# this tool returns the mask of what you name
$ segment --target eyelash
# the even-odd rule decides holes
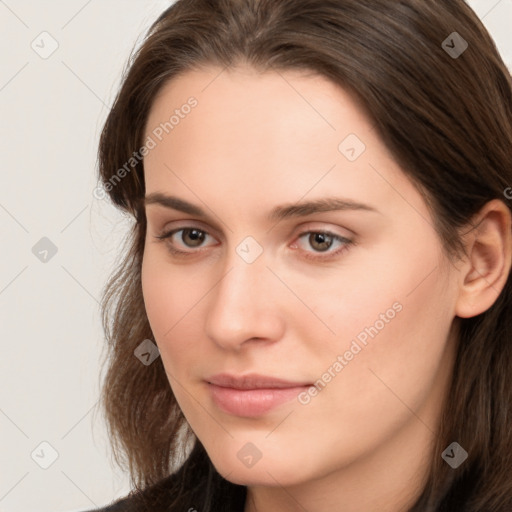
[[[324,261],[333,259],[348,250],[350,246],[355,245],[355,242],[351,240],[336,234],[329,231],[317,231],[312,230],[308,231],[304,231],[298,235],[297,239],[301,239],[303,236],[313,234],[320,234],[329,236],[335,241],[343,243],[341,247],[334,251],[330,252],[317,252],[303,251],[306,259],[314,261]],[[170,238],[175,234],[188,229],[198,231],[211,237],[207,231],[191,226],[187,226],[164,232],[154,237],[159,241],[164,241]],[[200,250],[182,251],[173,247],[169,242],[168,247],[171,254],[178,257],[188,257],[196,254]]]

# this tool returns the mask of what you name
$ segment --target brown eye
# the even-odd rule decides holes
[[[201,245],[204,241],[205,237],[205,233],[198,229],[190,228],[182,229],[181,239],[186,246],[191,247],[197,247]]]
[[[192,249],[200,248],[201,249],[206,248],[205,242],[208,238],[215,239],[207,232],[192,226],[183,228],[177,229],[162,233],[162,234],[154,237],[160,240],[167,240],[169,251],[176,255],[190,255],[201,252]]]
[[[351,246],[356,244],[353,241],[342,236],[328,231],[307,231],[298,236],[299,244],[294,244],[294,248],[300,247],[302,256],[313,261],[323,261],[337,257]]]
[[[326,251],[331,247],[333,240],[333,236],[326,233],[311,233],[308,238],[308,242],[312,248],[320,252]]]

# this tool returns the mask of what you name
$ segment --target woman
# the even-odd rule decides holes
[[[129,469],[135,491],[104,510],[239,511],[397,511],[503,512],[512,510],[512,363],[511,202],[507,193],[512,183],[512,80],[493,42],[473,11],[463,2],[370,0],[179,0],[158,18],[130,65],[102,133],[99,154],[101,186],[98,190],[135,219],[122,264],[104,292],[104,325],[110,349],[102,399],[117,459]]]

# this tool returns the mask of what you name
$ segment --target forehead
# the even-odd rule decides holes
[[[396,198],[396,186],[405,193],[414,194],[405,177],[373,129],[372,123],[356,97],[324,77],[307,72],[291,71],[274,71],[259,73],[250,68],[224,69],[206,68],[187,72],[167,83],[154,100],[146,126],[146,136],[155,139],[155,146],[144,159],[145,178],[148,191],[176,191],[196,202],[191,190],[208,195],[214,193],[242,205],[250,205],[254,198],[272,204],[296,201],[307,194],[309,199],[331,192],[360,200],[387,201],[391,207]]]
[[[371,122],[367,117],[363,105],[356,96],[323,76],[306,70],[278,70],[261,73],[249,67],[225,68],[208,67],[195,70],[189,70],[168,81],[161,89],[153,101],[146,127],[146,134],[161,123],[169,120],[173,113],[183,108],[192,97],[196,99],[198,104],[194,109],[194,113],[201,112],[201,125],[210,127],[221,110],[231,123],[238,122],[252,125],[256,131],[268,131],[269,124],[279,122],[283,128],[293,126],[292,122],[303,121],[303,125],[310,125],[310,135],[319,128],[323,131],[328,130],[336,132],[349,126],[354,130],[363,131],[371,126]],[[216,128],[230,128],[225,122]],[[194,124],[194,115],[186,124]],[[178,132],[176,124],[173,130]],[[300,134],[296,128],[295,135]]]

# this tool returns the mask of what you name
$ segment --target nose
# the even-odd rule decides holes
[[[264,252],[255,262],[247,263],[235,253],[227,260],[224,268],[223,276],[209,295],[205,325],[206,334],[218,346],[228,350],[239,350],[250,342],[274,342],[283,336],[284,328],[284,320],[278,294],[283,291],[276,285],[276,278],[266,266]]]

